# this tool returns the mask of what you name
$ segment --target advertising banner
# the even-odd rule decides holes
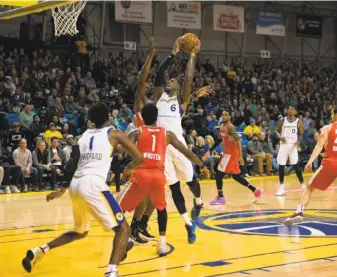
[[[257,16],[256,21],[256,34],[275,36],[285,36],[285,21],[284,17],[282,13],[260,11]]]
[[[182,28],[193,29],[201,29],[201,6],[200,2],[183,2],[167,1],[167,23],[168,27]]]
[[[323,21],[322,17],[318,16],[310,15],[296,15],[296,36],[299,37],[318,38],[322,38],[323,22]]]
[[[150,1],[115,1],[115,20],[121,22],[127,23],[146,24],[152,24],[152,2]]]
[[[224,5],[215,5],[217,4],[213,5],[213,26],[214,30],[223,31],[234,32],[238,32],[243,33],[245,27],[244,22],[245,18],[244,12],[244,8],[240,7]]]

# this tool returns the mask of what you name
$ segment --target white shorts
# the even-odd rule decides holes
[[[181,153],[171,145],[168,145],[166,154],[165,165],[165,173],[166,181],[168,185],[172,185],[178,182],[178,181],[189,182],[193,180],[193,176],[194,172],[193,170],[193,166],[190,160],[189,160]],[[187,148],[186,143],[184,139],[179,139]]]
[[[96,219],[106,231],[112,231],[113,228],[120,225],[124,222],[125,218],[119,205],[110,191],[103,178],[93,175],[89,175],[78,178],[73,178],[69,188],[69,194],[72,201],[73,214],[74,218],[74,225],[75,232],[82,234],[90,229],[90,223],[92,218]]]
[[[280,144],[279,151],[277,157],[277,163],[280,165],[286,165],[289,158],[290,165],[296,165],[298,162],[298,152],[297,145],[295,144]]]

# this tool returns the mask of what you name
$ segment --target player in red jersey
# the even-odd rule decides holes
[[[300,202],[295,213],[290,217],[286,219],[284,223],[289,225],[303,221],[303,212],[304,208],[309,204],[311,197],[312,192],[317,189],[325,191],[333,182],[337,177],[337,107],[335,104],[331,111],[331,123],[323,127],[317,143],[314,149],[308,162],[305,167],[305,171],[309,172],[312,171],[312,164],[319,155],[325,146],[325,154],[320,167],[309,180],[309,184],[303,192],[301,197]]]
[[[150,102],[146,94],[148,88],[147,81],[153,58],[155,54],[155,46],[156,44],[154,39],[150,38],[148,45],[148,54],[147,59],[144,64],[139,74],[138,80],[134,87],[135,93],[135,101],[134,105],[135,121],[137,127],[144,125],[141,113],[143,106]],[[133,219],[131,225],[131,237],[136,243],[141,244],[146,244],[150,240],[155,240],[155,237],[147,231],[147,226],[149,219],[155,208],[147,196],[138,206],[135,210]]]
[[[157,127],[156,123],[158,115],[158,108],[153,104],[146,104],[142,109],[141,114],[145,124],[139,128],[128,134],[128,137],[137,144],[137,147],[144,156],[144,162],[132,174],[130,179],[131,186],[125,186],[118,196],[120,205],[123,211],[131,212],[148,196],[157,210],[158,218],[159,232],[160,236],[157,248],[157,253],[161,256],[166,255],[166,233],[167,219],[165,186],[166,182],[164,171],[166,151],[167,145],[170,144],[194,163],[199,166],[203,164],[201,160],[189,150],[178,140],[174,133],[167,131],[161,127]],[[127,179],[134,166],[132,161],[124,170],[123,178]]]
[[[239,165],[243,165],[244,163],[242,155],[242,148],[241,139],[236,132],[235,126],[230,122],[231,117],[229,111],[223,111],[222,116],[222,125],[220,128],[220,137],[209,150],[209,152],[205,155],[205,159],[222,141],[224,144],[224,151],[221,159],[218,165],[218,169],[216,173],[216,182],[218,193],[218,197],[209,204],[214,205],[225,205],[226,203],[223,193],[223,178],[225,173],[231,174],[233,179],[249,189],[254,193],[255,198],[255,202],[261,197],[262,191],[256,188],[240,175],[241,171]]]

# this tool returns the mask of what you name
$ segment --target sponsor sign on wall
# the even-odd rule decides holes
[[[121,22],[129,23],[144,24],[151,24],[152,22],[152,2],[150,1],[115,1],[115,20]]]
[[[213,24],[214,30],[222,31],[235,32],[239,32],[243,33],[245,27],[244,22],[245,18],[244,12],[244,8],[240,7],[224,5],[213,5]]]
[[[310,15],[296,15],[296,36],[299,37],[318,38],[322,38],[323,22],[322,17],[318,16]]]
[[[270,12],[260,11],[257,16],[256,21],[256,33],[259,34],[263,35],[280,36],[285,36],[285,21],[284,17],[282,13]]]
[[[167,21],[168,27],[182,28],[193,29],[201,29],[201,6],[200,2],[183,2],[167,1]]]

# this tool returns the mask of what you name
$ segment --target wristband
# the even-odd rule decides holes
[[[195,57],[195,55],[192,51],[191,54],[191,56]]]

